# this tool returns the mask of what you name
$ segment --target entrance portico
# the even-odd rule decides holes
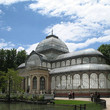
[[[49,93],[50,87],[49,74],[47,69],[45,68],[41,69],[39,68],[36,70],[32,70],[25,72],[26,73],[22,75],[24,78],[22,82],[23,87],[22,85],[22,87],[24,91],[24,92],[36,94],[41,94],[47,92],[45,93]]]

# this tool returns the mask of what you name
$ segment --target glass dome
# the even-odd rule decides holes
[[[62,52],[65,53],[69,52],[68,48],[63,41],[61,41],[58,37],[54,35],[49,35],[51,36],[47,36],[46,39],[39,43],[36,49],[36,52],[42,53],[44,51],[51,49],[57,50]]]
[[[41,62],[40,57],[36,54],[34,54],[30,56],[27,61],[26,66],[27,67],[34,67],[41,66]]]

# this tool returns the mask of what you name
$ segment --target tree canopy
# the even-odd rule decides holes
[[[25,50],[19,51],[17,53],[16,49],[7,50],[1,49],[0,52],[0,71],[2,71],[7,72],[8,68],[12,68],[15,69],[21,64],[25,62],[27,55]]]
[[[103,44],[98,48],[98,52],[99,50],[108,60],[108,64],[110,64],[110,44]]]
[[[12,85],[10,90],[13,89],[11,90],[19,89],[19,86],[17,86],[21,80],[21,79],[20,75],[19,77],[16,70],[19,65],[25,62],[27,55],[25,50],[24,50],[17,52],[17,50],[15,49],[7,50],[1,49],[0,52],[0,91],[1,89],[3,93],[6,89],[8,87],[6,86],[10,87],[10,83]],[[6,82],[9,81],[9,83]],[[9,85],[7,85],[8,83]]]

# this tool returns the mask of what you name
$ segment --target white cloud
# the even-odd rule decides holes
[[[6,29],[7,31],[11,31],[13,29],[9,26],[7,26]]]
[[[99,42],[104,43],[110,41],[110,34],[109,36],[105,36],[97,38],[95,38],[87,39],[85,42],[81,43],[66,43],[66,44],[68,47],[70,51],[74,51],[78,49],[82,49],[92,44],[96,44],[94,43]]]
[[[3,30],[8,31],[8,32],[12,30],[13,29],[9,26],[5,26],[7,27],[1,27],[0,29]]]
[[[14,47],[15,45],[14,44],[10,42],[6,42],[4,39],[0,39],[0,49],[4,48],[5,49],[10,49]]]
[[[3,12],[0,8],[0,14],[4,13]]]
[[[6,5],[10,5],[18,2],[31,1],[33,0],[0,0],[0,4]]]
[[[105,35],[110,35],[110,29],[106,30],[104,32]]]
[[[30,45],[29,46],[26,50],[27,54],[30,54],[34,49],[34,52],[38,44],[39,43],[37,43]]]
[[[47,34],[51,34],[50,33],[53,28],[53,34],[57,35],[58,36],[64,41],[81,41],[94,36],[95,34],[96,33],[102,33],[99,31],[103,29],[102,28],[99,24],[93,24],[91,23],[85,24],[81,22],[72,23],[70,22],[60,22],[62,23],[51,26],[47,27],[44,32]],[[93,34],[94,31],[94,35]]]
[[[53,0],[55,1],[47,0],[37,0],[37,2],[35,3],[31,3],[28,7],[34,11],[36,11],[36,9],[39,13],[45,15],[43,14],[50,16],[48,15],[53,16],[70,16],[70,18],[75,18],[77,16],[78,18],[76,19],[86,19],[87,21],[94,22],[104,21],[109,22],[110,20],[110,16],[109,12],[110,8],[110,1],[108,0],[99,0],[101,1],[95,0],[62,0],[64,1],[58,0]]]
[[[26,50],[24,48],[20,46],[21,47],[18,47],[17,51]]]

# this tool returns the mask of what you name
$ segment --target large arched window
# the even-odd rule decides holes
[[[89,88],[89,78],[88,74],[83,74],[82,77],[82,83],[81,87],[84,88]]]
[[[80,75],[79,74],[75,74],[73,78],[73,89],[77,89],[80,88],[81,84],[80,86]]]
[[[64,75],[63,74],[61,82],[62,88],[62,89],[66,89],[66,76]]]
[[[33,89],[37,89],[37,78],[35,76],[33,79]]]
[[[57,76],[56,79],[56,89],[60,89],[61,84],[60,83],[60,76]]]
[[[90,76],[90,88],[98,88],[98,78],[96,73],[92,73]]]
[[[51,82],[51,89],[55,89],[55,77],[52,77]]]
[[[42,76],[40,79],[40,90],[44,90],[45,88],[45,78]]]
[[[102,72],[99,76],[99,88],[106,88],[106,78],[104,74]]]

